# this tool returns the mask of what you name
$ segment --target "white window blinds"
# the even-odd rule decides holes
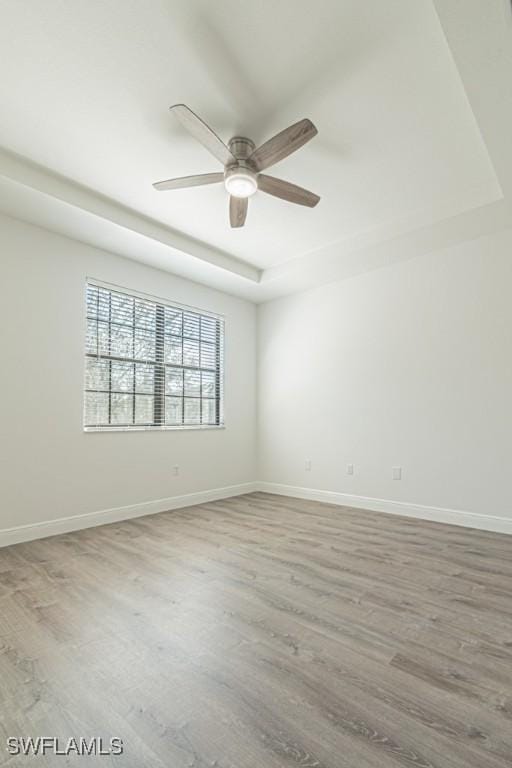
[[[86,305],[87,323],[85,357],[85,387],[84,428],[97,429],[216,427],[223,425],[223,361],[224,321],[219,317],[171,305],[156,299],[147,298],[88,282],[86,286]]]

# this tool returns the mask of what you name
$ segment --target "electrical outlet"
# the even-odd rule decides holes
[[[393,468],[392,466],[392,479],[395,480],[401,480],[402,478],[402,467],[398,466],[394,466]]]
[[[347,474],[349,475],[353,475],[354,473],[354,465],[350,463],[348,464],[347,465]]]
[[[311,471],[312,464],[310,459],[306,459],[308,460],[305,460],[305,471]]]
[[[179,465],[174,465],[172,469],[172,472],[174,476],[178,476],[180,472],[180,468]]]

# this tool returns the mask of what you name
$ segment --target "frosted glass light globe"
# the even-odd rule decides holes
[[[243,198],[247,198],[254,194],[257,190],[257,182],[255,177],[242,171],[238,171],[227,176],[225,180],[225,187],[229,194],[235,197]]]

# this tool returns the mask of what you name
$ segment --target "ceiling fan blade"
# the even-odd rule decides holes
[[[248,198],[241,198],[230,196],[230,204],[229,208],[230,218],[230,224],[232,228],[238,228],[244,226],[247,214],[248,206]]]
[[[269,194],[290,202],[309,207],[315,207],[321,198],[319,196],[303,188],[280,179],[263,174],[259,174],[258,179],[258,189]]]
[[[318,131],[312,122],[308,119],[303,119],[279,133],[255,150],[252,154],[250,158],[256,165],[259,170],[263,170],[283,159],[298,149],[315,136]]]
[[[153,186],[156,190],[161,191],[171,190],[190,187],[219,183],[223,181],[225,175],[221,172],[214,173],[195,175],[176,178],[162,181],[154,183]]]
[[[178,118],[183,125],[189,132],[199,142],[224,165],[234,161],[235,159],[229,149],[206,123],[184,104],[178,104],[170,107],[170,109]]]

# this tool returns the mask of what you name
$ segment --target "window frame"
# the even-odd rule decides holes
[[[83,295],[84,328],[82,352],[83,366],[82,411],[82,428],[84,432],[126,432],[171,431],[225,429],[225,319],[224,315],[200,309],[196,307],[106,282],[86,276]],[[194,314],[215,320],[215,347],[218,351],[218,365],[208,369],[208,373],[214,373],[216,392],[214,398],[205,398],[214,402],[216,423],[212,424],[191,423],[171,424],[104,424],[86,425],[86,392],[101,391],[88,389],[86,385],[86,359],[93,359],[110,361],[109,372],[112,363],[121,360],[115,356],[87,353],[87,327],[88,323],[87,292],[89,286],[155,303],[157,315],[160,310],[163,314],[166,308]],[[160,386],[165,377],[166,367],[184,371],[202,371],[202,366],[187,366],[182,364],[165,363],[163,359],[163,344],[167,335],[164,330],[158,328],[158,320],[155,329],[155,354],[154,363],[154,389],[151,395],[154,399],[154,409],[158,408],[157,399],[164,411],[165,420],[165,390],[157,398],[157,371],[160,378]],[[135,365],[147,363],[134,357],[125,360]],[[110,387],[105,391],[109,396],[109,410],[111,401],[111,394],[116,394]],[[185,391],[183,387],[181,397],[184,409]],[[135,396],[140,393],[127,391],[122,393]],[[184,338],[182,328],[181,338],[183,345]],[[202,403],[201,393],[197,399]]]

